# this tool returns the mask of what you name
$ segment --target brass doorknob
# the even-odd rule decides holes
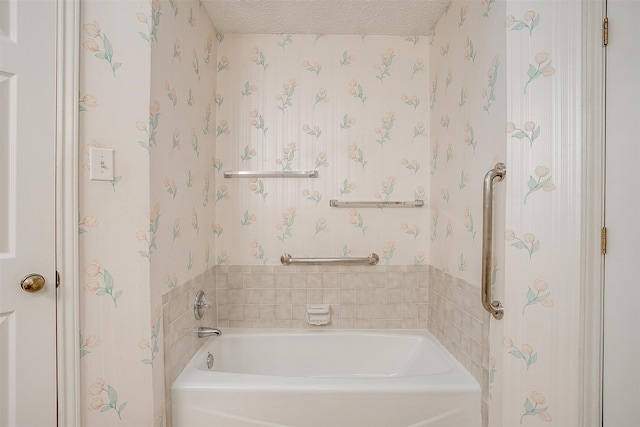
[[[21,280],[20,284],[22,289],[26,292],[32,293],[36,293],[42,290],[45,286],[45,279],[42,275],[38,274],[29,274]]]

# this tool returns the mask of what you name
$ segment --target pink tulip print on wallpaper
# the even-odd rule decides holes
[[[82,5],[81,80],[78,106],[80,117],[80,267],[82,283],[79,342],[83,426],[166,425],[169,408],[165,407],[162,294],[218,266],[275,266],[284,251],[296,256],[362,256],[375,251],[386,266],[424,265],[479,287],[482,214],[481,178],[498,160],[507,162],[508,178],[496,188],[496,234],[505,237],[495,244],[491,283],[506,308],[504,321],[491,323],[491,353],[482,364],[488,389],[485,395],[491,425],[578,425],[578,368],[567,361],[577,360],[579,289],[579,222],[575,219],[580,197],[579,125],[573,103],[582,83],[572,67],[580,63],[580,40],[557,37],[581,29],[580,6],[575,2],[496,1],[450,2],[432,36],[242,35],[217,33],[200,3],[174,0],[115,2],[85,0]],[[114,148],[116,164],[113,182],[92,182],[87,178],[90,147]],[[319,171],[316,179],[223,179],[227,170]],[[423,209],[329,208],[329,201],[426,201]]]

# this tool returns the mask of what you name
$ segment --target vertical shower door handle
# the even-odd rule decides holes
[[[504,309],[501,302],[492,300],[491,291],[491,277],[492,255],[493,233],[493,187],[494,181],[502,181],[506,175],[506,165],[503,163],[497,163],[485,176],[483,190],[483,227],[482,250],[482,306],[498,320],[503,319]]]

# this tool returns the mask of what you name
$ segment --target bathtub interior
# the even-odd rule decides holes
[[[326,333],[320,330],[309,333],[292,331],[288,333],[262,332],[247,340],[245,334],[232,332],[219,339],[211,341],[195,359],[200,361],[198,367],[202,370],[230,373],[292,377],[367,378],[387,378],[448,373],[453,369],[448,359],[441,353],[434,350],[434,343],[426,336],[417,334],[356,331],[349,332],[345,331]],[[207,367],[206,357],[210,353],[214,361],[212,368]]]

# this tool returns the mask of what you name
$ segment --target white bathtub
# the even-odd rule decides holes
[[[193,358],[172,386],[173,427],[289,426],[304,427],[369,427],[424,426],[481,427],[481,389],[475,379],[427,332],[340,330],[303,331],[226,329],[222,336],[211,338]],[[213,367],[208,370],[207,361],[209,353],[214,357]]]

